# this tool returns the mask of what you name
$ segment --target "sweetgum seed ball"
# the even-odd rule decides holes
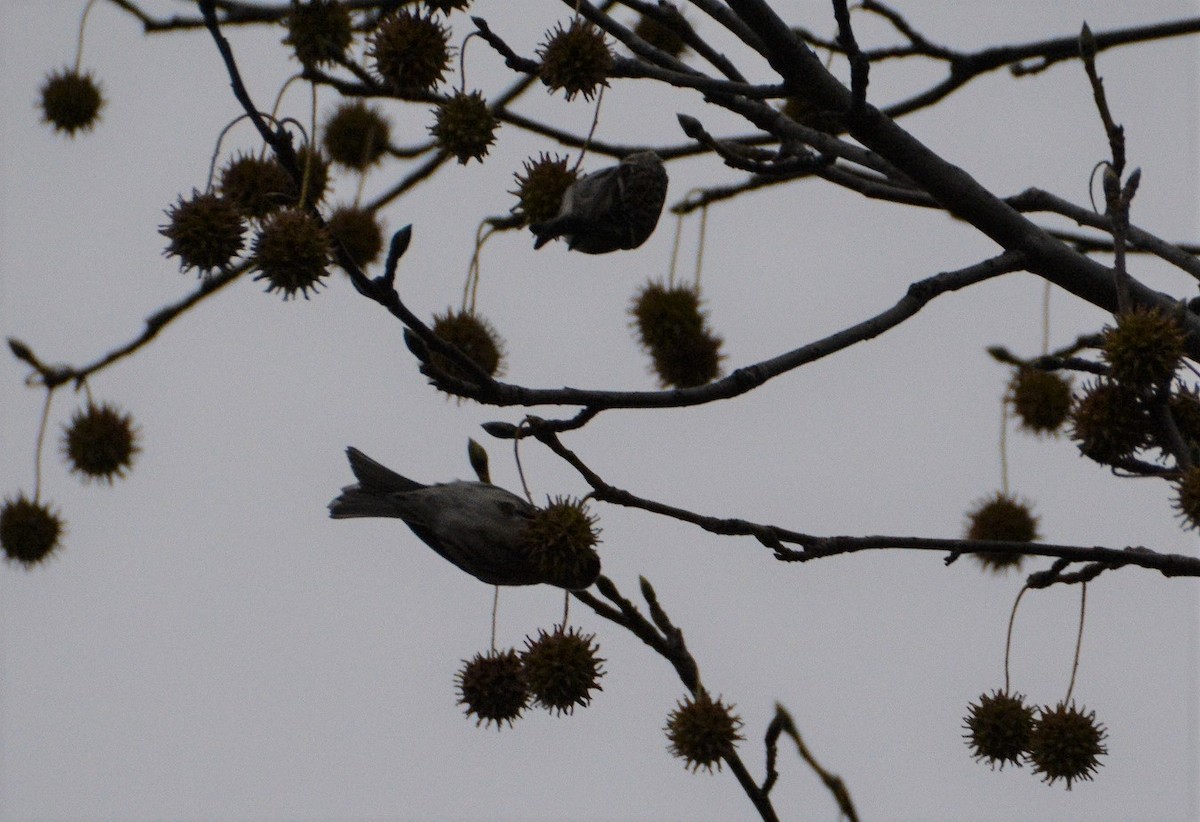
[[[306,66],[335,63],[342,59],[353,38],[351,17],[348,9],[336,0],[310,0],[310,2],[294,2],[283,22],[289,31],[282,43],[291,46],[298,60]]]
[[[273,212],[298,205],[302,184],[306,193],[305,205],[315,205],[323,199],[329,184],[329,164],[319,150],[313,152],[306,144],[296,151],[296,160],[300,178],[299,183],[276,158],[241,155],[233,159],[221,172],[220,185],[222,196],[234,205],[247,218],[260,219]]]
[[[1086,712],[1072,704],[1058,703],[1054,708],[1045,705],[1042,709],[1030,735],[1028,757],[1035,773],[1040,774],[1047,785],[1063,778],[1069,791],[1074,780],[1090,781],[1100,765],[1099,757],[1108,753],[1103,743],[1107,731],[1096,719],[1095,712]]]
[[[339,243],[361,269],[377,261],[383,246],[383,231],[373,213],[364,209],[348,206],[336,208],[327,219],[327,226],[330,236]]]
[[[106,402],[99,405],[90,403],[86,407],[76,411],[64,432],[63,450],[73,470],[87,480],[95,480],[112,483],[115,478],[124,477],[125,471],[131,467],[134,456],[138,450],[132,417]]]
[[[1115,327],[1106,328],[1102,336],[1102,353],[1110,367],[1111,377],[1130,390],[1148,389],[1170,380],[1182,359],[1185,336],[1174,319],[1156,309],[1136,308],[1129,312],[1118,316]]]
[[[0,510],[0,546],[9,560],[30,568],[38,564],[53,552],[58,545],[63,529],[62,521],[48,506],[29,499],[23,493],[14,498],[6,499]]]
[[[458,348],[487,374],[494,377],[501,373],[503,362],[503,341],[487,320],[472,312],[448,310],[445,314],[435,316],[432,330],[440,337]],[[453,377],[469,381],[470,375],[448,358],[432,351],[432,364]]]
[[[1174,502],[1174,506],[1183,520],[1185,527],[1192,529],[1200,529],[1200,467],[1192,467],[1185,471],[1175,485],[1176,496]]]
[[[1020,767],[1027,750],[1034,723],[1034,709],[1025,704],[1023,695],[997,691],[990,695],[986,694],[981,695],[977,704],[970,704],[964,726],[968,733],[964,736],[976,760],[988,762],[993,768],[1010,763]]]
[[[387,119],[376,109],[360,101],[355,101],[341,104],[326,123],[324,134],[324,147],[332,160],[348,168],[361,171],[378,162],[386,151],[389,141],[390,125]]]
[[[497,730],[501,730],[506,722],[511,728],[513,721],[520,717],[528,703],[529,695],[524,669],[520,657],[514,648],[503,652],[491,651],[487,655],[477,654],[470,661],[466,661],[456,677],[459,693],[458,703],[465,706],[467,716],[476,715],[476,726],[495,724]]]
[[[732,711],[732,706],[725,706],[719,697],[715,702],[702,690],[697,696],[685,698],[669,715],[665,729],[669,742],[669,751],[675,756],[684,760],[686,767],[694,771],[704,768],[711,772],[714,765],[721,769],[722,758],[734,751],[737,741],[744,738],[739,731],[743,723]]]
[[[573,20],[565,30],[560,24],[555,30],[547,32],[545,41],[539,46],[537,53],[541,63],[539,75],[543,83],[552,91],[563,90],[568,101],[581,92],[588,101],[595,95],[600,87],[608,85],[607,78],[613,67],[613,56],[602,31],[591,23],[580,18]]]
[[[1149,421],[1147,413],[1137,394],[1116,381],[1103,380],[1084,385],[1082,395],[1077,399],[1071,414],[1071,436],[1084,456],[1101,463],[1112,464],[1130,456],[1147,445],[1149,437]]]
[[[522,654],[522,660],[530,692],[536,704],[558,714],[573,713],[575,706],[587,707],[590,703],[592,691],[601,690],[599,679],[604,675],[600,665],[604,660],[597,656],[598,647],[594,643],[595,635],[586,635],[574,628],[566,630],[560,625],[551,634],[540,630],[537,639],[526,638],[526,649]]]
[[[448,43],[449,33],[433,14],[415,14],[407,10],[400,10],[381,20],[372,37],[368,55],[373,59],[376,71],[384,83],[400,93],[412,95],[429,92],[442,80],[450,65],[451,55]]]
[[[971,540],[988,540],[1014,542],[1032,542],[1038,538],[1037,519],[1032,513],[1030,506],[1000,492],[981,501],[969,512],[965,537]],[[979,552],[974,555],[986,569],[997,573],[1012,569],[1019,569],[1024,559],[1023,554],[1008,552]]]
[[[328,232],[318,224],[310,213],[294,209],[287,209],[270,215],[265,219],[253,244],[254,262],[260,273],[255,276],[255,280],[266,280],[268,292],[281,291],[285,300],[299,292],[307,298],[309,289],[315,290],[326,275],[331,250]]]
[[[1031,512],[1029,506],[1001,493],[995,495],[981,502],[968,516],[967,538],[973,540],[986,540],[1030,542],[1037,538],[1037,521]]]
[[[1072,398],[1070,381],[1053,373],[1031,368],[1020,368],[1014,374],[1009,385],[1009,399],[1023,429],[1038,434],[1055,434],[1064,426],[1071,408]]]
[[[222,170],[220,176],[220,194],[247,218],[259,219],[287,204],[288,200],[295,198],[292,178],[276,159],[247,154],[235,157]]]
[[[435,110],[435,122],[430,131],[441,149],[453,154],[460,164],[465,164],[471,159],[482,160],[495,140],[495,132],[499,125],[479,91],[468,93],[457,92]]]
[[[40,104],[44,121],[52,125],[55,130],[73,138],[77,132],[91,130],[98,121],[104,102],[99,86],[90,74],[82,74],[70,69],[64,69],[49,75],[40,90]]]
[[[523,163],[523,171],[514,175],[518,190],[510,192],[518,197],[518,205],[512,209],[528,223],[541,223],[558,216],[564,194],[569,187],[578,177],[577,172],[568,168],[569,157],[552,155],[543,152],[536,159],[530,158]]]
[[[241,214],[233,204],[218,195],[193,191],[192,196],[186,200],[181,196],[179,202],[167,210],[168,224],[159,230],[170,241],[163,254],[179,258],[181,272],[194,268],[202,275],[228,266],[243,248],[245,228]]]
[[[668,286],[651,282],[636,295],[631,311],[641,346],[650,354],[653,368],[663,387],[687,388],[706,384],[719,377],[722,339],[709,330],[698,291],[688,286]]]
[[[591,586],[599,576],[601,569],[600,559],[595,549],[599,541],[599,532],[595,525],[595,519],[580,500],[558,497],[545,507],[536,510],[525,531],[522,542],[530,558],[543,574],[550,584],[570,590],[580,590]]]

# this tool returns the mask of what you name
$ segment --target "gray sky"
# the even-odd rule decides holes
[[[144,448],[130,476],[111,487],[81,485],[58,459],[60,428],[82,397],[55,395],[42,490],[69,523],[63,551],[34,572],[0,567],[0,819],[750,819],[751,808],[730,773],[693,775],[667,754],[661,725],[684,691],[668,665],[631,636],[575,605],[571,620],[597,636],[608,673],[593,706],[559,719],[536,709],[504,732],[474,727],[455,703],[454,671],[488,644],[492,590],[438,558],[396,521],[330,522],[324,506],[351,477],[342,452],[347,443],[422,481],[467,477],[466,437],[485,441],[497,483],[520,490],[509,445],[486,439],[479,422],[520,419],[521,411],[452,404],[426,386],[402,343],[399,325],[335,274],[314,299],[284,302],[245,279],[169,326],[151,346],[93,379],[92,394],[134,414]],[[629,597],[644,574],[685,634],[709,689],[735,704],[745,723],[742,759],[762,778],[762,737],[776,701],[786,705],[820,762],[845,779],[863,819],[1191,819],[1197,811],[1197,596],[1194,582],[1128,569],[1093,583],[1075,698],[1107,725],[1109,753],[1094,783],[1046,787],[1027,768],[993,772],[971,760],[959,727],[968,701],[1003,685],[1004,633],[1020,578],[984,576],[967,560],[945,568],[938,554],[869,553],[800,565],[782,565],[752,539],[719,539],[682,523],[599,505],[604,570]],[[608,412],[565,442],[609,482],[669,504],[817,533],[959,536],[968,506],[999,488],[999,401],[1008,374],[982,351],[997,342],[1025,355],[1040,350],[1042,283],[1022,273],[941,298],[900,329],[779,379],[737,401],[671,412]],[[90,17],[83,64],[101,80],[108,102],[98,130],[71,142],[40,124],[34,102],[45,73],[72,61],[80,4],[1,0],[0,81],[3,97],[0,331],[28,342],[44,360],[81,364],[135,336],[144,318],[196,285],[162,254],[164,209],[205,181],[217,132],[239,112],[210,39],[200,33],[143,37],[134,19],[101,2]],[[702,287],[731,368],[817,339],[893,305],[910,282],[993,255],[992,243],[946,217],[879,203],[811,181],[748,196],[710,211]],[[507,340],[510,380],[524,385],[648,389],[654,382],[627,326],[630,295],[648,279],[666,275],[675,225],[669,216],[641,250],[589,259],[556,244],[535,254],[528,234],[496,236],[483,250],[479,307]],[[1086,205],[1089,172],[1108,152],[1081,66],[1072,62],[1020,81],[998,72],[903,125],[1001,196],[1036,185]],[[1194,239],[1197,226],[1197,52],[1194,39],[1105,53],[1099,61],[1115,116],[1126,125],[1130,163],[1144,170],[1132,220],[1168,239]],[[1164,483],[1118,479],[1079,457],[1070,441],[1008,437],[1011,488],[1033,502],[1046,540],[1195,554],[1196,536],[1178,528]],[[398,282],[408,303],[423,316],[458,304],[478,220],[510,209],[513,169],[551,144],[505,127],[487,163],[450,168],[385,212],[388,229],[415,224]],[[957,47],[1013,42],[1196,14],[1195,2],[897,3],[927,37]],[[1060,586],[1024,597],[1013,642],[1013,687],[1044,705],[1067,692],[1080,592]],[[620,80],[606,93],[599,137],[678,143],[675,112],[690,113],[720,135],[748,129],[699,99]],[[24,388],[25,366],[0,357],[0,494],[29,490],[42,392]],[[524,55],[568,12],[560,3],[478,1],[473,8]],[[276,30],[230,32],[256,101],[267,107],[290,70]],[[502,592],[498,643],[509,647],[560,619],[560,593],[538,587]],[[836,818],[828,793],[784,744],[774,802],[784,818]],[[581,478],[532,444],[521,452],[534,498],[587,491]],[[1052,346],[1097,329],[1106,317],[1056,291],[1052,298]],[[741,179],[711,159],[670,165],[672,203],[693,187]],[[886,104],[937,75],[882,64],[871,72],[871,100]],[[492,93],[510,80],[496,56],[477,40],[467,48],[468,84]],[[524,109],[585,130],[592,108],[536,90]],[[421,139],[431,119],[424,106],[387,105],[397,143]],[[1174,296],[1197,293],[1179,273],[1138,257],[1133,273]],[[832,32],[828,3],[778,4],[808,29]],[[285,111],[307,121],[309,95],[297,84],[285,96]],[[258,146],[245,123],[227,137],[223,155]],[[694,256],[697,223],[685,223],[683,274]],[[883,29],[860,19],[859,40],[876,44]],[[394,179],[386,169],[366,180],[368,197]],[[343,178],[333,201],[353,199],[356,179]],[[744,61],[753,80],[768,78],[762,62]]]

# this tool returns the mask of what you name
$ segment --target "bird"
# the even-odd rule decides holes
[[[637,248],[645,242],[655,229],[665,201],[668,178],[662,159],[653,150],[628,154],[617,164],[587,174],[570,184],[564,193],[558,214],[549,220],[531,225],[530,229],[537,237],[534,248],[539,249],[553,239],[565,237],[569,249],[589,254],[598,254]]]
[[[424,543],[460,569],[488,584],[514,586],[552,582],[531,559],[522,540],[536,508],[524,499],[500,487],[486,482],[458,481],[426,485],[408,478],[382,465],[354,447],[347,447],[346,453],[357,483],[343,488],[340,495],[328,505],[331,518],[384,517],[401,519]]]

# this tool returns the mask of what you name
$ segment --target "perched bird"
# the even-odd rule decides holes
[[[557,217],[529,226],[536,236],[535,249],[558,237],[565,237],[570,249],[590,254],[600,254],[622,249],[635,249],[645,242],[655,228],[664,204],[669,179],[661,158],[651,150],[627,155],[617,164],[580,177],[565,190]]]
[[[343,487],[341,494],[328,505],[331,518],[380,517],[400,518],[424,542],[456,566],[486,583],[498,585],[527,585],[549,582],[545,574],[529,558],[522,537],[536,509],[525,500],[497,486],[481,482],[456,481],[442,484],[426,485],[404,477],[373,460],[354,447],[348,447],[346,453],[358,484]]]

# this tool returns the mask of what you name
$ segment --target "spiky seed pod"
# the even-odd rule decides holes
[[[351,206],[342,206],[333,210],[327,220],[327,226],[330,236],[342,246],[359,267],[365,267],[376,261],[382,249],[383,241],[383,232],[373,213],[367,210]]]
[[[424,0],[426,7],[432,12],[439,12],[444,15],[448,15],[455,10],[465,10],[470,6],[471,0]]]
[[[1111,464],[1130,456],[1148,444],[1149,422],[1147,412],[1136,395],[1115,381],[1102,380],[1083,385],[1083,393],[1077,399],[1071,414],[1071,436],[1084,456],[1101,463]]]
[[[733,711],[733,705],[726,706],[719,697],[715,702],[702,688],[697,696],[684,698],[669,715],[664,729],[669,741],[669,750],[671,754],[685,761],[685,767],[695,771],[703,767],[711,772],[714,764],[721,770],[722,758],[732,753],[738,740],[745,738],[740,732],[743,722]]]
[[[581,590],[593,584],[600,574],[601,564],[595,548],[599,541],[599,530],[595,526],[595,517],[591,515],[582,501],[566,497],[556,497],[545,507],[536,510],[524,533],[523,544],[530,559],[550,584],[570,590]]]
[[[654,370],[664,387],[686,388],[704,385],[720,376],[720,347],[723,340],[704,327],[700,333],[679,336],[670,343],[659,346],[651,351]]]
[[[1035,720],[1033,708],[1025,704],[1023,695],[997,690],[990,695],[982,693],[977,704],[970,702],[963,726],[967,732],[964,737],[971,748],[973,757],[979,761],[987,761],[994,770],[998,766],[1002,770],[1005,764],[1010,763],[1020,767],[1029,745],[1029,740]]]
[[[447,309],[447,313],[434,316],[433,330],[435,334],[458,348],[490,376],[497,376],[503,372],[504,344],[498,333],[485,318],[470,312]],[[431,352],[431,363],[439,369],[459,379],[471,381],[470,375],[448,358],[435,352]]]
[[[306,3],[294,2],[283,21],[289,32],[282,42],[291,46],[298,60],[307,67],[337,62],[344,58],[347,49],[352,41],[352,23],[349,10],[336,0],[312,0]]]
[[[63,530],[62,520],[49,506],[29,499],[22,492],[15,498],[6,498],[0,510],[0,545],[9,561],[20,563],[27,568],[33,567],[45,559],[58,546]]]
[[[972,540],[988,540],[1022,542],[1032,542],[1038,538],[1037,519],[1032,513],[1029,505],[997,491],[998,493],[979,501],[968,514],[965,538]],[[1025,555],[1008,552],[979,552],[974,555],[984,569],[999,573],[1012,569],[1019,569]]]
[[[167,210],[168,224],[160,228],[160,234],[171,240],[163,254],[179,257],[181,272],[194,267],[202,276],[216,269],[225,269],[243,247],[245,227],[241,215],[236,207],[224,198],[212,193],[203,193],[193,190],[191,198],[185,200],[181,195],[178,203]]]
[[[1139,307],[1117,317],[1116,326],[1106,328],[1102,335],[1102,355],[1109,365],[1112,378],[1130,390],[1150,389],[1171,379],[1179,365],[1184,349],[1185,336],[1175,319],[1158,310]]]
[[[374,107],[369,106],[358,100],[340,104],[325,125],[323,144],[332,161],[351,169],[362,170],[379,161],[387,149],[390,135],[390,122]]]
[[[572,100],[579,92],[589,101],[601,86],[608,86],[607,79],[613,68],[613,56],[603,32],[589,21],[576,17],[565,30],[560,23],[554,30],[546,31],[546,39],[536,50],[541,63],[538,75],[551,92],[563,90],[567,100]]]
[[[551,634],[539,629],[537,640],[526,636],[526,647],[521,656],[529,689],[535,704],[559,715],[573,712],[576,706],[587,707],[592,699],[591,691],[602,690],[598,680],[604,675],[602,668],[603,659],[598,657],[594,634],[585,635],[576,628],[565,629],[559,624]]]
[[[429,92],[441,81],[450,65],[449,33],[434,14],[415,14],[403,8],[381,20],[372,36],[368,54],[374,61],[376,71],[384,83],[401,94],[417,94]]]
[[[651,281],[645,285],[635,298],[630,312],[634,318],[640,344],[648,350],[667,344],[680,335],[693,333],[702,327],[704,320],[699,310],[700,298],[695,289],[687,286],[671,286]]]
[[[469,661],[464,660],[464,666],[456,676],[459,694],[458,704],[466,706],[466,715],[476,715],[476,726],[495,723],[497,730],[501,730],[505,722],[511,727],[513,721],[519,718],[530,700],[524,668],[520,657],[514,648],[503,652],[492,651],[487,654],[477,654]]]
[[[473,91],[469,94],[460,91],[451,96],[434,110],[435,122],[429,129],[441,149],[453,154],[460,164],[465,164],[471,159],[482,160],[495,140],[495,133],[499,124],[479,91]]]
[[[98,85],[90,73],[82,74],[72,69],[64,69],[49,74],[40,90],[40,104],[44,121],[52,125],[55,131],[62,132],[73,138],[78,131],[90,131],[99,120],[99,113],[105,102]]]
[[[1022,367],[1015,371],[1009,384],[1009,399],[1023,429],[1038,434],[1056,434],[1065,423],[1071,409],[1072,395],[1070,381],[1056,374],[1038,369]]]
[[[1097,722],[1094,711],[1085,713],[1083,709],[1060,702],[1053,708],[1046,706],[1039,709],[1039,715],[1030,735],[1028,757],[1035,773],[1040,774],[1047,785],[1063,778],[1069,791],[1074,780],[1090,781],[1101,763],[1097,758],[1108,753],[1103,743],[1107,735],[1104,726]]]
[[[221,192],[247,217],[260,219],[279,209],[298,206],[302,185],[305,191],[305,207],[319,203],[325,195],[329,180],[329,164],[320,151],[312,152],[306,144],[296,151],[296,160],[301,179],[298,183],[276,158],[262,159],[248,155],[236,157],[221,173]],[[307,182],[303,179],[307,173]]]
[[[512,211],[523,217],[527,223],[541,223],[553,218],[559,213],[564,193],[578,177],[577,171],[568,168],[569,158],[542,152],[536,159],[530,158],[523,163],[523,173],[517,172],[514,176],[518,189],[510,192],[518,197],[518,203]]]
[[[220,172],[220,191],[222,196],[231,203],[247,218],[259,219],[282,207],[296,195],[288,193],[294,188],[291,177],[275,158],[260,158],[252,153],[234,157]]]
[[[1010,496],[998,492],[992,496],[980,501],[968,516],[968,524],[966,538],[973,540],[986,540],[1028,542],[1037,540],[1037,519],[1031,512],[1029,505],[1018,501]]]
[[[1200,467],[1193,467],[1184,471],[1174,486],[1176,495],[1173,504],[1183,521],[1184,527],[1191,529],[1200,529]]]
[[[327,272],[331,248],[328,231],[319,225],[310,213],[294,209],[286,209],[269,215],[264,221],[253,243],[254,266],[260,270],[254,279],[267,281],[266,292],[282,291],[285,301],[299,292],[307,299],[309,289],[316,289]]]
[[[96,405],[89,402],[87,406],[77,410],[64,430],[63,451],[73,470],[81,475],[85,481],[96,480],[111,484],[114,478],[123,478],[126,470],[132,466],[133,458],[140,449],[137,444],[137,434],[130,415],[107,403]]]
[[[640,343],[651,356],[653,368],[663,386],[683,388],[706,384],[719,376],[722,340],[708,329],[706,317],[700,309],[701,301],[698,290],[687,286],[667,286],[651,281],[637,294],[631,309]]]
[[[646,15],[640,16],[634,28],[634,33],[649,44],[675,58],[679,58],[688,47],[679,32],[685,28],[684,17],[674,5],[660,1],[658,8],[668,19],[667,23]]]

